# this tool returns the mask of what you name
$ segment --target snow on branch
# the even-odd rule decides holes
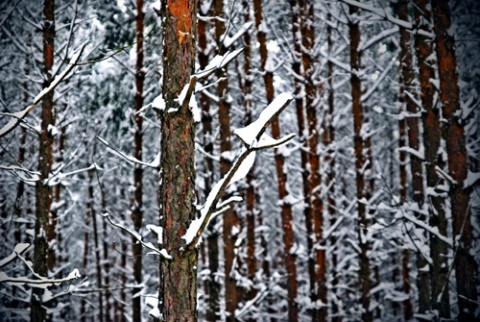
[[[105,145],[110,152],[127,161],[128,162],[145,166],[156,168],[159,166],[159,158],[157,158],[153,161],[150,163],[146,163],[135,158],[131,156],[129,156],[119,150],[115,148],[105,140],[97,135],[97,138],[101,143]]]
[[[417,34],[431,38],[434,38],[434,35],[432,33],[422,29],[418,29],[409,21],[402,20],[392,16],[384,9],[376,8],[370,4],[364,3],[354,0],[338,0],[350,6],[353,6],[367,11],[377,15],[383,19],[401,27],[412,31]]]
[[[133,237],[143,246],[148,249],[168,260],[172,260],[172,258],[165,249],[160,249],[156,248],[153,244],[148,242],[144,242],[140,234],[132,230],[127,228],[120,224],[113,222],[111,218],[109,213],[104,213],[102,216],[106,218],[109,223],[113,226],[119,228]],[[157,235],[157,237],[161,237],[159,236]]]
[[[287,142],[294,137],[291,135],[279,140],[270,139],[262,140],[262,136],[275,117],[285,109],[293,99],[290,93],[282,93],[262,112],[257,120],[246,127],[235,130],[234,133],[244,142],[245,147],[225,176],[216,183],[210,192],[202,208],[200,217],[192,221],[183,237],[188,247],[196,247],[204,230],[208,225],[212,217],[219,212],[223,211],[226,206],[235,201],[239,201],[238,197],[230,199],[220,204],[218,204],[227,187],[232,183],[245,177],[255,162],[255,151],[278,146]]]
[[[29,106],[23,110],[15,113],[1,113],[4,115],[12,117],[10,121],[0,129],[0,137],[3,137],[17,127],[20,123],[35,107],[42,99],[46,95],[50,92],[54,90],[58,85],[72,70],[76,66],[79,59],[86,45],[86,42],[80,49],[77,53],[75,53],[68,64],[67,68],[58,76],[52,81],[50,85],[42,90],[34,99],[33,103]]]
[[[81,276],[78,269],[75,268],[67,277],[60,279],[50,279],[43,277],[39,275],[33,270],[32,263],[26,260],[21,256],[31,245],[27,243],[20,243],[16,245],[12,254],[1,260],[0,261],[0,268],[6,265],[11,262],[16,258],[19,258],[25,264],[36,279],[25,277],[10,277],[4,272],[0,271],[0,283],[8,283],[14,285],[28,285],[34,287],[45,288],[52,285],[71,281],[80,278]]]

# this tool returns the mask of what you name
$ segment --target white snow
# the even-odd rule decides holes
[[[171,255],[169,255],[167,251],[165,249],[161,249],[160,252],[161,255],[165,258],[171,260],[173,259]]]
[[[242,48],[229,52],[228,52],[224,55],[216,55],[209,63],[204,69],[203,71],[200,71],[190,77],[195,77],[198,79],[206,77],[213,73],[216,69],[218,69],[222,68],[227,65],[230,61],[237,57],[243,50],[243,48]]]
[[[282,107],[289,101],[293,99],[292,93],[282,93],[276,97],[272,103],[270,103],[266,109],[262,111],[258,119],[247,126],[242,128],[237,129],[233,132],[248,146],[251,146],[257,138],[258,135],[262,130],[266,124],[272,117],[274,115],[279,112]]]
[[[157,239],[159,244],[163,244],[163,229],[162,227],[151,224],[149,224],[145,227],[148,229],[157,236]]]
[[[464,182],[464,189],[465,189],[472,186],[479,180],[480,180],[480,172],[474,172],[468,171],[467,177]]]
[[[157,96],[152,103],[152,108],[162,111],[165,110],[165,100],[164,102],[163,94],[161,94]]]
[[[231,37],[227,36],[224,38],[223,45],[226,47],[224,48],[229,48],[232,44],[245,34],[252,26],[253,25],[253,21],[251,21],[246,23]]]
[[[253,152],[250,153],[240,165],[237,170],[234,174],[229,184],[229,185],[242,179],[247,175],[254,163],[256,154],[254,150]]]

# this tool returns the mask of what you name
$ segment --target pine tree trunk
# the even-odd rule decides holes
[[[144,40],[144,15],[143,10],[144,4],[144,0],[136,0],[136,7],[137,11],[136,18],[136,53],[137,59],[136,63],[135,84],[136,89],[134,101],[135,114],[134,121],[135,125],[134,136],[134,146],[133,157],[141,161],[142,159],[143,127],[143,119],[139,112],[143,105],[144,100],[143,97],[145,73],[144,70],[144,50],[143,46]],[[142,298],[139,293],[142,291],[142,246],[136,240],[132,240],[133,274],[134,284],[138,286],[133,288],[132,305],[132,320],[140,322],[142,317],[141,302]],[[133,177],[134,191],[131,218],[135,231],[139,232],[142,227],[143,219],[143,202],[142,198],[143,192],[143,169],[141,165],[135,164],[133,172]]]
[[[220,286],[218,282],[218,267],[219,263],[218,254],[219,253],[218,242],[219,233],[215,227],[215,219],[211,219],[213,220],[207,228],[206,237],[206,242],[208,262],[208,268],[210,272],[207,282],[206,291],[208,298],[208,302],[206,316],[206,321],[214,322],[220,319],[219,313],[220,313],[219,299],[220,295]],[[210,99],[204,92],[200,92],[200,103],[202,114],[202,124],[203,146],[206,155],[204,159],[204,189],[207,194],[210,191],[213,185],[214,172],[215,172],[213,160],[209,155],[213,155],[214,139],[212,135],[213,131],[212,124],[212,116],[210,110]],[[201,0],[199,4],[199,17],[206,17],[198,19],[198,58],[201,70],[205,69],[209,62],[208,43],[207,30],[209,26],[208,22],[205,18],[211,15],[211,6],[207,6],[207,11],[203,12],[204,7],[203,2],[206,0]]]
[[[464,187],[464,182],[467,177],[468,167],[467,151],[460,102],[460,94],[458,82],[457,66],[455,54],[455,41],[451,33],[451,17],[447,1],[432,0],[434,27],[436,38],[436,48],[440,81],[440,100],[443,106],[443,136],[446,142],[449,174],[455,182],[451,183],[449,194],[451,202],[451,209],[453,221],[453,230],[456,254],[454,260],[459,312],[458,321],[475,321],[475,315],[477,296],[475,279],[476,265],[472,253],[472,227],[469,208],[470,198],[470,187]]]
[[[301,39],[298,37],[300,33],[300,9],[299,5],[296,1],[290,0],[293,40],[294,38],[293,49],[294,51],[292,69],[296,75],[302,75],[301,62],[302,48]],[[301,81],[296,77],[294,77],[294,93],[298,130],[298,136],[301,143],[306,144],[307,136],[304,102],[302,95],[303,87]],[[306,148],[300,150],[302,175],[302,184],[304,199],[308,200],[312,194],[309,182],[310,173],[309,160],[309,154]],[[314,242],[313,229],[312,208],[310,202],[306,202],[304,206],[304,210],[307,239],[307,254],[313,254],[313,248]],[[313,304],[317,301],[317,297],[315,270],[315,258],[312,256],[308,256],[309,287],[310,299]],[[313,315],[311,319],[316,319]]]
[[[182,238],[191,222],[195,217],[195,165],[194,161],[195,151],[195,132],[193,116],[189,109],[180,107],[176,99],[185,85],[189,84],[190,76],[194,70],[196,50],[195,38],[197,34],[197,1],[177,0],[164,0],[162,6],[164,47],[163,52],[163,97],[165,101],[166,109],[161,115],[162,140],[161,151],[161,189],[160,193],[161,211],[161,221],[164,231],[163,246],[172,258],[171,260],[161,260],[161,291],[161,313],[164,321],[197,321],[197,275],[198,255],[195,247],[185,247],[185,242]],[[170,113],[166,111],[172,108],[178,108],[177,112]]]
[[[440,179],[436,170],[437,166],[443,167],[439,162],[442,158],[438,155],[442,133],[442,127],[440,123],[439,109],[433,105],[435,89],[430,79],[436,78],[432,63],[426,60],[433,54],[433,42],[423,35],[415,35],[416,54],[419,68],[419,78],[421,94],[421,99],[424,111],[422,116],[423,126],[423,135],[425,151],[425,163],[427,186],[431,191],[435,191]],[[448,245],[433,234],[430,234],[430,255],[432,259],[431,272],[431,289],[432,309],[438,311],[439,318],[450,319],[450,313],[448,271]],[[447,221],[445,211],[445,200],[441,197],[442,191],[428,195],[429,223],[431,227],[437,227],[440,234],[444,236],[448,236],[447,227]],[[431,11],[428,0],[416,0],[415,25],[424,30],[430,29],[428,23],[431,19]]]
[[[38,275],[43,276],[47,276],[48,243],[46,234],[49,229],[49,216],[52,199],[51,193],[51,189],[46,180],[51,172],[53,160],[53,136],[49,129],[49,125],[54,125],[53,104],[53,91],[44,96],[42,100],[41,121],[41,133],[40,137],[38,166],[40,174],[40,179],[37,183],[35,191],[36,197],[35,224],[34,251],[33,268]],[[54,0],[45,0],[43,11],[44,15],[43,30],[43,54],[44,64],[43,68],[44,78],[43,88],[49,87],[52,80],[52,76],[51,71],[53,66],[54,58],[55,18],[55,4]],[[32,322],[41,322],[45,321],[47,316],[45,307],[42,303],[43,288],[33,288],[31,300],[31,312],[30,317]]]
[[[359,283],[362,311],[362,321],[367,322],[372,321],[372,313],[370,310],[370,291],[371,287],[370,274],[370,265],[368,255],[370,246],[368,242],[364,237],[367,236],[368,222],[366,215],[366,187],[364,169],[366,159],[364,153],[364,139],[362,135],[363,117],[363,108],[361,102],[361,81],[360,77],[361,71],[361,62],[359,49],[360,39],[360,33],[358,16],[358,8],[350,5],[349,10],[350,16],[348,24],[349,28],[350,46],[352,101],[354,124],[354,146],[356,177],[356,189],[358,220],[357,232],[360,250],[359,259]]]

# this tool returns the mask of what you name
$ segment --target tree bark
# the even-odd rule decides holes
[[[456,254],[454,260],[459,312],[458,321],[475,321],[475,315],[477,296],[476,285],[476,264],[472,254],[472,240],[473,236],[472,231],[471,216],[469,208],[470,198],[470,187],[465,187],[464,184],[468,171],[467,151],[460,102],[460,92],[458,82],[457,66],[455,54],[455,41],[451,33],[451,17],[447,1],[432,0],[434,27],[436,38],[436,50],[438,62],[438,68],[440,79],[440,100],[443,106],[442,115],[444,120],[442,131],[446,144],[449,174],[454,182],[451,183],[449,194],[451,202],[451,207],[453,230]]]
[[[371,287],[370,274],[370,265],[368,255],[370,245],[366,239],[368,226],[368,221],[366,215],[366,190],[364,168],[366,160],[364,153],[364,139],[362,135],[362,127],[364,123],[363,116],[363,108],[361,102],[361,81],[360,77],[361,71],[361,59],[359,50],[360,38],[360,32],[358,14],[358,8],[353,6],[349,6],[349,10],[350,16],[348,24],[349,28],[350,48],[351,79],[352,95],[352,101],[354,124],[354,146],[356,177],[356,194],[357,200],[358,222],[357,231],[360,249],[359,260],[359,283],[362,311],[362,320],[366,322],[372,321],[372,313],[370,310],[370,291]]]
[[[436,189],[440,181],[435,167],[442,166],[441,156],[438,155],[442,133],[439,108],[434,106],[433,102],[435,90],[431,80],[435,78],[435,73],[429,58],[433,53],[433,42],[425,36],[415,35],[415,41],[416,53],[419,69],[420,95],[424,111],[422,115],[425,156],[426,182],[429,190],[436,192],[428,196],[429,223],[431,227],[437,227],[440,234],[444,236],[448,236],[444,197],[440,196],[443,192]],[[449,285],[448,278],[448,245],[433,234],[430,234],[430,255],[432,259],[431,272],[431,289],[432,309],[438,311],[439,317],[445,319],[450,319]],[[430,30],[431,11],[428,0],[416,0],[415,25],[425,30]]]
[[[183,237],[190,223],[195,217],[195,165],[194,161],[195,149],[195,132],[193,116],[189,108],[182,108],[176,100],[185,85],[189,84],[190,76],[194,70],[196,50],[195,39],[197,35],[197,0],[163,0],[162,5],[164,47],[163,48],[163,96],[166,108],[160,115],[161,121],[162,142],[161,149],[161,189],[160,193],[161,211],[160,218],[163,228],[163,246],[172,258],[171,260],[161,260],[161,277],[160,304],[163,321],[197,321],[196,305],[197,301],[197,275],[198,255],[195,247],[186,247]],[[179,110],[176,112],[168,112],[171,108]]]
[[[136,63],[135,84],[136,90],[134,100],[134,108],[136,113],[134,119],[134,146],[133,157],[141,161],[142,157],[143,131],[143,119],[139,112],[143,106],[144,101],[143,97],[145,73],[144,70],[144,50],[143,46],[144,40],[144,14],[143,10],[144,4],[144,0],[136,0],[136,53],[137,59]],[[135,240],[132,240],[133,272],[133,276],[135,287],[133,288],[132,305],[132,317],[133,321],[141,321],[142,315],[141,302],[142,298],[139,293],[142,291],[142,245]],[[143,220],[143,169],[141,165],[135,164],[133,172],[133,182],[134,186],[133,201],[131,216],[133,227],[137,233],[142,228]]]
[[[281,216],[283,232],[284,248],[284,259],[287,275],[288,313],[288,322],[298,321],[298,305],[296,301],[298,292],[297,277],[296,255],[290,251],[294,248],[295,239],[293,227],[293,217],[292,206],[288,200],[289,192],[287,186],[287,174],[285,171],[285,158],[279,149],[275,147],[274,154],[279,197],[281,208]],[[263,75],[267,101],[267,105],[273,101],[275,92],[273,81],[273,72],[266,68],[268,59],[267,36],[260,24],[265,23],[263,16],[263,10],[261,2],[257,0],[254,2],[255,22],[257,30],[257,40],[259,44],[260,60],[261,58],[260,70]],[[281,137],[280,123],[276,117],[271,124],[273,138],[278,139]]]
[[[313,254],[314,237],[313,230],[312,208],[310,202],[306,202],[304,206],[304,211],[307,239],[308,264],[309,280],[309,292],[311,302],[314,303],[317,301],[317,297],[315,270],[315,258],[309,254]],[[302,43],[299,37],[300,31],[300,9],[298,1],[290,0],[293,40],[294,38],[293,49],[293,57],[292,70],[297,75],[302,75],[302,64],[301,60],[302,50]],[[298,136],[301,143],[306,144],[307,136],[304,101],[302,94],[303,86],[301,81],[296,77],[294,77],[294,93],[298,130]],[[312,188],[309,182],[310,173],[309,160],[309,154],[306,148],[300,149],[302,176],[302,184],[304,199],[308,200],[312,193]]]
[[[223,235],[225,268],[225,289],[226,321],[235,321],[235,311],[237,307],[237,289],[234,270],[235,246],[236,236],[232,235],[233,227],[238,226],[238,219],[234,210],[230,208],[223,215]],[[220,172],[221,176],[225,175],[232,166],[232,162],[225,153],[230,152],[232,148],[231,140],[230,115],[231,103],[229,97],[229,83],[227,70],[224,68],[217,71],[216,75],[219,80],[217,84],[218,107],[218,111],[220,131]],[[226,53],[226,49],[221,41],[226,31],[225,22],[224,5],[223,1],[215,0],[214,5],[215,25],[215,37],[217,48],[217,54],[222,55]]]
[[[34,250],[33,268],[38,275],[43,276],[47,276],[48,269],[47,265],[48,255],[48,247],[47,234],[50,225],[49,221],[51,202],[52,202],[51,189],[46,181],[52,169],[53,157],[53,136],[48,127],[54,124],[53,105],[53,91],[43,96],[41,107],[41,131],[38,157],[38,166],[41,180],[37,181],[35,192],[36,196],[35,225]],[[43,87],[45,88],[49,86],[52,80],[52,76],[51,72],[54,61],[55,16],[55,0],[45,0],[43,10],[44,17],[43,26],[43,57],[44,61],[43,70],[44,78]],[[39,288],[33,288],[31,299],[31,311],[30,318],[32,322],[37,322],[45,321],[47,317],[46,309],[42,302],[43,289]]]
[[[213,219],[206,232],[206,240],[208,263],[208,268],[210,272],[207,282],[206,292],[208,297],[208,302],[206,316],[206,320],[214,322],[220,319],[220,308],[219,304],[220,292],[220,286],[218,282],[218,268],[219,262],[218,255],[219,251],[218,246],[218,241],[219,233],[215,226],[215,219]],[[212,123],[212,116],[210,110],[210,99],[204,92],[200,92],[200,103],[202,114],[202,124],[203,148],[206,153],[204,160],[204,189],[207,193],[212,189],[215,170],[213,160],[209,155],[213,155],[214,148],[214,143]],[[198,21],[198,57],[201,70],[205,69],[209,62],[208,42],[207,31],[209,25],[207,20],[200,18]],[[208,7],[205,13],[203,10],[206,5],[202,3],[206,0],[201,0],[199,7],[199,16],[207,18],[211,13],[211,6]]]

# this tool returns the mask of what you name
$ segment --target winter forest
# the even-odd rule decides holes
[[[480,314],[480,2],[474,0],[66,0],[2,0],[0,6],[0,321],[290,321],[336,322],[343,321],[478,321]]]

